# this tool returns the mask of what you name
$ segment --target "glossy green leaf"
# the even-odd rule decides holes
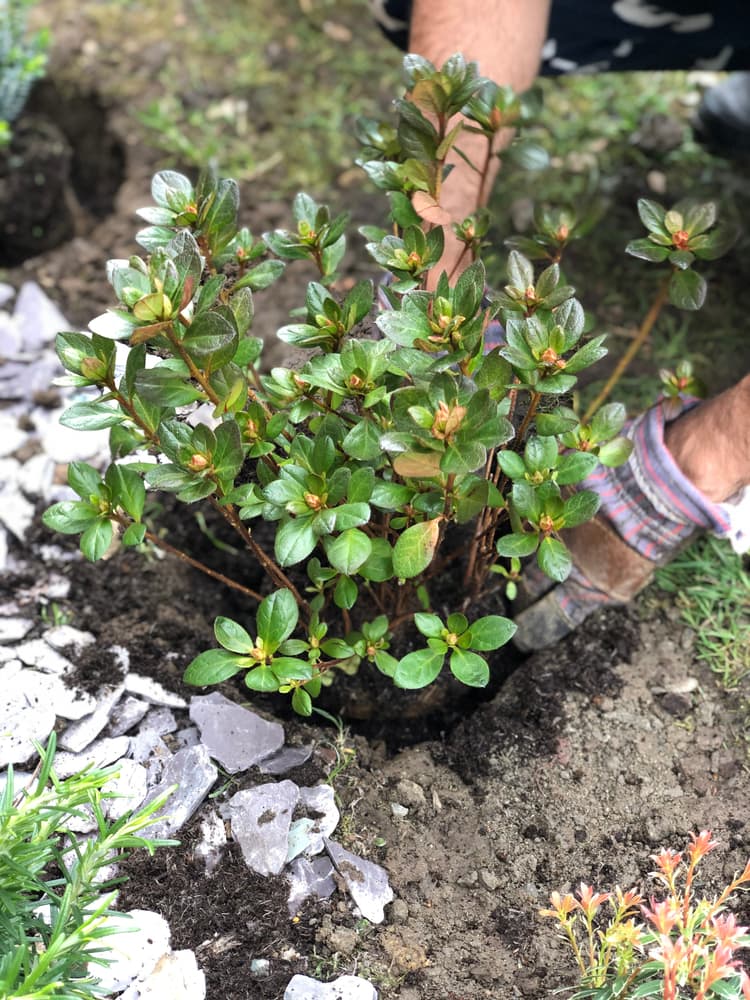
[[[440,518],[435,518],[407,528],[399,537],[394,547],[393,554],[393,563],[394,573],[400,578],[411,578],[417,575],[427,568],[433,558],[440,535]]]
[[[506,644],[516,631],[517,626],[510,620],[504,617],[496,615],[491,615],[480,618],[471,624],[469,630],[471,639],[470,648],[475,650],[484,651],[494,650]]]
[[[247,658],[241,658],[223,649],[212,649],[199,654],[188,666],[183,676],[184,682],[191,685],[206,686],[217,684],[233,676],[249,664]]]
[[[445,652],[429,649],[423,649],[408,654],[399,661],[393,675],[394,682],[398,687],[411,690],[423,688],[433,682],[441,671],[445,657]]]
[[[534,532],[528,533],[515,533],[506,535],[498,539],[496,543],[496,550],[500,556],[511,558],[515,557],[522,558],[531,555],[536,551],[539,541],[539,536]]]
[[[457,648],[451,653],[449,663],[451,672],[459,681],[468,686],[475,687],[485,687],[489,681],[490,673],[488,664],[483,657],[474,652]]]
[[[224,648],[232,652],[244,654],[250,654],[255,646],[251,637],[243,627],[230,618],[219,616],[214,620],[214,633],[217,640]]]
[[[83,532],[98,520],[99,512],[90,503],[82,501],[63,501],[53,505],[45,511],[42,516],[43,523],[50,529],[66,534],[77,534]]]
[[[705,279],[694,270],[678,270],[673,273],[669,286],[669,294],[670,302],[679,308],[690,311],[695,311],[701,308],[705,300],[707,288]]]
[[[559,540],[550,536],[543,539],[538,549],[537,556],[538,565],[547,576],[558,582],[563,582],[568,576],[572,567],[572,559],[566,546]]]
[[[92,562],[100,559],[108,550],[113,538],[113,527],[111,522],[107,519],[100,518],[88,527],[83,533],[80,540],[80,548],[85,557]]]
[[[267,652],[274,652],[284,640],[288,638],[294,630],[298,622],[299,614],[297,603],[292,593],[287,589],[280,589],[265,597],[259,606],[256,618],[258,636],[263,639],[264,645]]]
[[[352,528],[344,531],[337,537],[328,543],[326,547],[326,554],[332,567],[347,575],[351,575],[357,571],[369,557],[372,551],[372,540],[364,533],[356,528]]]

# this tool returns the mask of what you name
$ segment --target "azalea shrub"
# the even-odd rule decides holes
[[[249,621],[216,617],[217,648],[198,655],[184,674],[190,684],[210,685],[241,673],[249,690],[290,694],[295,710],[305,715],[334,674],[368,664],[403,689],[431,684],[445,667],[466,686],[483,687],[491,674],[486,655],[509,642],[515,627],[504,615],[471,613],[491,580],[513,596],[523,559],[531,558],[554,582],[566,579],[572,562],[560,532],[594,517],[599,500],[580,484],[598,466],[622,463],[629,453],[623,405],[607,402],[586,420],[569,404],[578,374],[607,353],[559,266],[565,249],[586,227],[572,209],[539,209],[534,237],[516,241],[508,256],[506,286],[497,294],[488,293],[482,257],[489,221],[485,209],[443,226],[426,222],[450,179],[449,154],[469,131],[485,137],[488,152],[476,169],[487,174],[493,142],[500,129],[517,128],[516,154],[535,159],[520,135],[534,103],[480,76],[475,65],[456,55],[440,69],[413,55],[406,58],[407,95],[396,102],[393,122],[361,121],[362,167],[390,202],[389,227],[364,226],[360,231],[380,279],[346,283],[339,272],[347,245],[348,218],[302,193],[292,202],[292,226],[255,237],[239,223],[239,185],[208,170],[195,184],[174,170],[157,173],[152,184],[153,205],[138,212],[147,225],[135,237],[146,255],[108,262],[107,271],[118,305],[90,323],[90,333],[60,333],[56,351],[81,397],[62,414],[63,425],[83,429],[110,428],[112,462],[104,473],[82,462],[70,465],[69,483],[79,498],[54,504],[43,516],[49,528],[80,535],[84,556],[100,560],[114,545],[165,548],[247,596]],[[263,572],[258,589],[216,571],[170,543],[145,514],[147,498],[161,491],[186,504],[210,504]],[[669,211],[647,201],[639,207],[651,234],[634,249],[677,275],[713,252],[713,206],[682,205]],[[297,259],[318,268],[301,307],[277,335],[301,359],[289,367],[263,367],[263,342],[253,334],[254,292],[268,287]],[[463,271],[448,275],[439,265],[449,227],[464,247]],[[454,606],[435,606],[436,581],[447,574]],[[690,308],[700,296],[694,280],[675,285]],[[393,636],[410,628],[410,652],[400,656]]]
[[[741,960],[741,951],[750,947],[749,927],[741,926],[729,908],[734,894],[750,886],[750,861],[719,894],[710,899],[697,891],[700,862],[717,844],[709,831],[691,834],[687,850],[680,852],[667,848],[652,857],[657,869],[651,874],[661,892],[646,899],[637,890],[602,892],[582,882],[575,894],[552,892],[549,908],[539,912],[557,921],[573,953],[581,976],[582,989],[576,989],[570,1000],[629,1000],[644,997],[678,1000],[689,997],[699,1000],[750,1000],[750,977]]]

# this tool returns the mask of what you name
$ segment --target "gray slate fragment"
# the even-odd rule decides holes
[[[174,715],[169,708],[162,706],[150,710],[144,718],[141,728],[150,730],[160,736],[174,732],[177,728],[177,723]]]
[[[109,735],[113,737],[118,737],[128,732],[137,725],[150,709],[150,703],[127,694],[118,703],[113,710],[110,718]]]
[[[63,676],[74,671],[74,664],[50,645],[43,639],[31,639],[16,647],[15,655],[27,665],[35,667],[44,672],[57,674]]]
[[[306,899],[313,897],[322,900],[329,898],[336,889],[336,883],[334,877],[334,866],[327,856],[312,859],[302,858],[296,858],[289,867],[288,874],[290,889],[288,900],[289,917],[294,917]]]
[[[293,822],[290,830],[287,861],[290,861],[301,854],[314,855],[324,850],[324,838],[331,835],[338,825],[340,814],[335,804],[333,787],[327,785],[319,785],[314,787],[300,788],[300,805],[307,815]]]
[[[341,976],[331,983],[321,983],[304,975],[295,975],[288,985],[284,995],[284,1000],[378,1000],[378,995],[373,985],[360,977],[348,975]]]
[[[24,638],[24,637],[33,626],[34,622],[30,619],[24,618],[17,616],[0,617],[0,643],[5,643],[16,642]]]
[[[326,838],[325,843],[326,849],[337,870],[344,880],[348,890],[363,917],[375,924],[384,921],[384,906],[393,901],[394,895],[389,883],[386,871],[380,866],[367,860],[360,858],[348,851],[332,840]]]
[[[18,421],[16,417],[8,413],[0,411],[0,457],[4,457],[8,456],[23,445],[29,434],[18,427]]]
[[[178,751],[166,763],[163,769],[161,782],[147,795],[144,805],[150,802],[169,787],[176,784],[177,788],[167,801],[159,815],[161,819],[149,827],[149,836],[156,838],[173,836],[196,812],[218,777],[218,771],[211,761],[208,752],[204,746],[200,745]]]
[[[279,723],[266,721],[259,716],[215,692],[209,695],[192,697],[190,705],[190,719],[200,727],[202,743],[207,746],[212,757],[220,762],[223,768],[231,774],[247,769],[279,750],[284,740],[284,729]]]
[[[18,485],[27,496],[38,496],[49,499],[54,483],[55,468],[56,464],[52,457],[42,453],[34,455],[23,464],[19,473]]]
[[[34,741],[44,742],[55,725],[56,717],[55,710],[46,696],[46,677],[33,671],[20,671],[11,664],[0,669],[0,767],[5,767],[10,763],[19,763],[25,761],[35,752]]]
[[[25,541],[25,536],[33,521],[34,513],[34,505],[27,500],[13,482],[9,482],[6,478],[6,485],[0,491],[0,519],[8,530],[21,542]],[[9,473],[7,470],[9,466],[17,467],[18,463],[11,460],[0,460],[0,484]]]
[[[212,873],[220,862],[227,840],[224,822],[213,809],[209,808],[201,818],[200,827],[201,838],[194,850],[195,855],[203,858],[207,876]]]
[[[102,688],[98,693],[96,707],[93,712],[66,729],[60,738],[59,744],[62,748],[76,752],[80,752],[90,745],[106,726],[112,709],[122,695],[124,686],[120,684],[113,688]]]
[[[58,333],[69,328],[68,322],[57,306],[51,301],[38,284],[32,281],[26,281],[21,286],[14,305],[13,317],[20,330],[24,351],[37,351],[52,343]]]
[[[139,732],[131,738],[130,749],[130,755],[133,760],[147,767],[149,779],[149,785],[153,786],[160,780],[165,766],[172,756],[171,752],[160,736],[151,730],[147,729]]]
[[[232,836],[240,845],[246,864],[261,875],[279,874],[287,860],[288,838],[293,812],[299,797],[299,788],[291,781],[285,780],[278,783],[270,783],[243,790],[235,794],[223,810],[225,816],[231,820]]]
[[[106,799],[103,804],[105,816],[111,821],[115,821],[123,817],[126,813],[139,807],[146,796],[148,789],[147,772],[145,767],[129,759],[123,759],[118,762],[117,767],[119,774],[107,782],[106,791],[116,797]]]
[[[258,767],[261,773],[275,775],[283,774],[307,762],[312,753],[312,745],[282,747],[277,753],[259,763]]]

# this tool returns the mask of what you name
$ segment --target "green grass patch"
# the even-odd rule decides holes
[[[747,562],[733,552],[727,542],[707,536],[689,547],[667,566],[657,571],[655,579],[659,588],[674,596],[683,622],[695,632],[696,656],[708,665],[727,689],[734,689],[750,672],[750,575]]]

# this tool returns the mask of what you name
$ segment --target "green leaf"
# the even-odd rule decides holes
[[[337,607],[347,610],[354,606],[358,597],[358,588],[354,580],[350,576],[342,575],[338,580],[334,592],[334,602]]]
[[[565,528],[571,528],[592,519],[598,510],[601,502],[599,495],[591,490],[583,490],[574,494],[565,501],[563,513],[565,520]]]
[[[281,525],[277,532],[274,547],[275,555],[281,566],[288,566],[299,562],[307,557],[313,550],[317,542],[317,537],[313,529],[310,517],[292,519]]]
[[[443,631],[444,627],[443,623],[439,616],[421,612],[414,613],[414,623],[417,628],[425,637],[432,638],[440,637]]]
[[[312,713],[312,700],[309,694],[303,687],[297,687],[292,696],[292,708],[298,714],[304,717],[309,717]]]
[[[270,666],[279,681],[286,682],[293,680],[308,680],[312,678],[312,664],[305,660],[284,656],[279,657],[274,657]]]
[[[274,652],[284,640],[288,638],[294,630],[298,622],[299,612],[296,600],[290,590],[282,589],[272,593],[263,600],[258,609],[256,620],[258,636],[263,639],[264,645],[267,652]]]
[[[561,457],[557,472],[556,481],[560,486],[574,484],[583,480],[595,469],[598,463],[598,459],[596,455],[590,452],[581,452],[575,451]]]
[[[536,522],[541,514],[541,507],[535,488],[528,483],[520,481],[514,483],[511,493],[511,497],[514,509],[522,518],[526,518],[532,522]]]
[[[440,518],[435,518],[407,528],[399,537],[394,547],[393,554],[393,566],[396,576],[403,579],[415,577],[430,565],[440,536]]]
[[[705,301],[707,286],[704,278],[692,269],[678,270],[673,273],[669,286],[669,301],[678,308],[693,311],[699,310]]]
[[[124,413],[118,407],[114,409],[105,403],[95,402],[97,403],[75,403],[63,412],[59,419],[60,424],[75,430],[96,430],[111,427],[122,422],[125,418]]]
[[[212,649],[199,654],[188,666],[183,676],[183,680],[187,684],[199,686],[206,686],[219,683],[233,676],[249,664],[246,658],[241,658],[223,649]]]
[[[611,439],[621,431],[627,418],[627,412],[625,406],[621,403],[611,403],[600,408],[595,414],[591,422],[591,431],[592,437],[595,442],[605,441]]]
[[[247,273],[232,286],[234,291],[247,287],[254,291],[258,291],[266,288],[276,281],[284,271],[285,267],[283,261],[273,260],[267,260],[262,262]]]
[[[142,544],[146,534],[147,529],[145,524],[141,523],[131,523],[122,536],[121,541],[124,546],[136,546]]]
[[[108,469],[105,476],[105,481],[110,490],[113,505],[122,507],[128,515],[136,521],[140,521],[142,516],[146,497],[146,491],[141,476],[126,466],[113,464]]]
[[[155,367],[150,369],[142,369],[135,375],[135,390],[147,400],[168,407],[174,407],[183,406],[204,398],[204,392],[186,380],[186,376],[166,367]]]
[[[232,652],[244,654],[251,653],[255,645],[247,631],[239,624],[227,617],[219,616],[214,620],[214,634],[221,646]]]
[[[562,434],[573,429],[577,426],[578,422],[576,416],[568,416],[562,413],[556,412],[538,413],[535,422],[535,427],[538,435],[543,436],[553,436]]]
[[[489,681],[490,673],[488,665],[484,658],[472,651],[455,648],[451,654],[449,663],[451,672],[457,679],[468,686],[475,687],[485,687]]]
[[[280,684],[279,680],[272,669],[267,666],[258,666],[248,672],[245,677],[244,682],[249,689],[262,693],[269,693],[278,691]]]
[[[639,199],[637,203],[638,213],[643,224],[650,232],[661,233],[665,231],[664,219],[667,212],[662,205],[657,202],[647,199]]]
[[[375,474],[373,469],[369,467],[357,468],[352,474],[347,489],[347,500],[351,503],[368,502],[372,494],[375,478]]]
[[[87,463],[83,462],[72,462],[68,468],[68,483],[82,499],[87,500],[92,496],[98,496],[101,490],[102,480],[99,472]]]
[[[358,527],[368,522],[370,517],[370,508],[368,504],[363,502],[356,502],[354,503],[345,503],[331,509],[331,513],[335,516],[335,529],[339,531],[345,531],[349,529]]]
[[[513,480],[523,480],[526,473],[526,466],[521,456],[514,452],[509,450],[504,450],[497,455],[497,461],[504,474]]]
[[[67,534],[77,534],[84,531],[98,521],[99,513],[90,503],[81,501],[63,501],[53,505],[45,511],[42,516],[43,523],[52,530]]]
[[[215,370],[233,357],[238,341],[238,335],[235,327],[226,316],[217,311],[210,311],[196,316],[183,337],[183,346],[198,365],[208,361]]]
[[[665,246],[654,243],[650,238],[646,237],[631,241],[626,245],[625,252],[630,255],[651,262],[660,262],[666,260],[670,252],[670,248]]]
[[[600,447],[598,453],[599,460],[604,466],[611,467],[615,467],[624,463],[629,457],[633,449],[633,442],[629,438],[621,437],[617,437],[612,440],[607,442]]]
[[[475,650],[486,651],[497,649],[507,643],[515,632],[517,627],[514,622],[504,617],[496,615],[489,615],[481,618],[471,624],[469,630],[471,639],[470,648]]]
[[[372,582],[383,582],[393,577],[392,549],[388,541],[383,538],[374,538],[372,542],[372,553],[358,571],[361,577]]]
[[[537,559],[540,569],[549,577],[558,582],[563,582],[568,576],[572,567],[572,559],[566,546],[558,539],[548,536],[542,540],[537,553]]]
[[[108,519],[98,519],[95,523],[91,524],[83,533],[80,540],[81,551],[88,560],[93,562],[99,560],[107,551],[112,541],[113,535],[113,525]]]
[[[534,532],[528,533],[517,533],[506,535],[498,539],[496,543],[496,550],[500,556],[511,558],[515,557],[522,558],[531,555],[536,551],[539,541],[539,536]]]
[[[398,665],[398,660],[390,654],[381,649],[376,652],[374,657],[376,666],[381,673],[388,677],[393,678]]]
[[[412,690],[423,688],[433,682],[439,674],[442,668],[445,656],[444,651],[428,649],[422,649],[408,654],[399,661],[393,676],[394,683],[400,688]]]
[[[326,554],[331,565],[340,572],[350,576],[357,571],[369,557],[372,551],[372,542],[366,534],[355,527],[342,532],[338,537],[328,543],[326,547]]]

